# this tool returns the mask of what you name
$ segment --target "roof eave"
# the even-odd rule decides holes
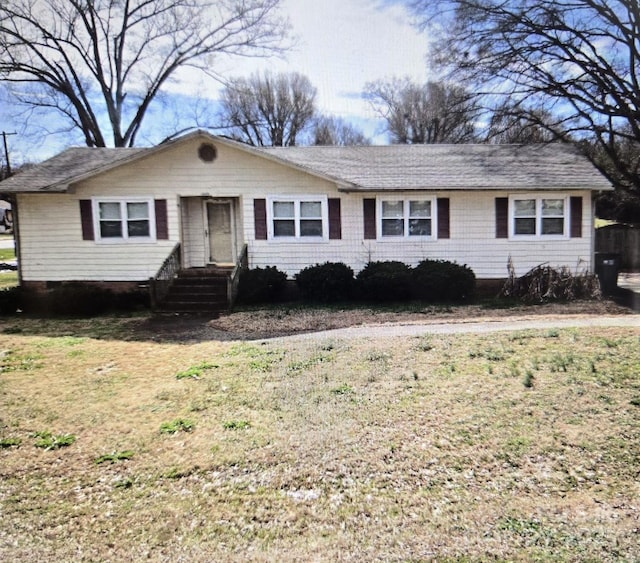
[[[582,186],[555,186],[551,187],[537,186],[505,186],[501,187],[491,186],[447,186],[443,185],[439,186],[408,186],[386,187],[362,186],[353,184],[343,188],[339,188],[339,191],[347,193],[390,192],[414,191],[418,192],[435,191],[492,191],[499,192],[512,191],[516,192],[557,191],[591,191],[595,192],[612,191],[616,188],[612,186],[594,186],[590,187]]]

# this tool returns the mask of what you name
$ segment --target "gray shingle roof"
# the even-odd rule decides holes
[[[513,190],[558,189],[580,189],[603,190],[612,189],[611,185],[575,147],[563,144],[535,145],[403,145],[382,146],[254,148],[226,139],[220,139],[199,131],[199,134],[213,142],[221,142],[339,183],[341,189],[352,191],[403,190],[425,189],[430,190],[506,189]],[[188,137],[193,139],[194,133],[168,144],[150,148],[71,148],[0,183],[0,192],[65,192],[70,184],[175,144]]]
[[[353,184],[356,190],[439,189],[583,189],[604,190],[611,189],[611,185],[576,147],[564,144],[530,145],[487,145],[460,144],[456,145],[402,145],[355,147],[301,147],[260,149],[302,167],[336,177]]]
[[[95,174],[105,169],[111,168],[145,153],[150,149],[140,148],[97,148],[81,147],[68,149],[57,155],[37,165],[28,167],[24,170],[0,183],[0,192],[53,192],[66,191],[70,183]]]

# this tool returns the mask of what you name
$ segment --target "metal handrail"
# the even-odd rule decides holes
[[[230,307],[232,307],[237,296],[240,273],[244,270],[248,269],[248,248],[247,244],[244,244],[239,254],[235,265],[227,281],[227,300]]]
[[[175,278],[181,267],[181,244],[177,242],[170,254],[166,258],[154,277],[150,279],[150,295],[152,308],[155,309],[158,304],[167,294],[172,281]]]

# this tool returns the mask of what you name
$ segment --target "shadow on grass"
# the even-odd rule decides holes
[[[539,305],[525,305],[513,300],[491,299],[460,305],[417,302],[372,305],[359,302],[330,305],[308,305],[297,302],[258,307],[254,306],[239,307],[219,317],[202,315],[169,314],[155,315],[145,311],[133,314],[67,318],[26,315],[0,316],[0,335],[19,334],[27,336],[58,337],[82,337],[103,340],[136,341],[187,344],[209,341],[250,341],[378,323],[401,323],[458,322],[493,317],[520,316],[535,316],[543,314],[619,314],[624,311],[614,309],[615,304],[606,301]]]

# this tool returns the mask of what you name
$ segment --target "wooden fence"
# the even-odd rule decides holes
[[[607,253],[615,253],[619,254],[621,259],[620,268],[622,271],[635,272],[640,272],[640,228],[636,228],[622,225],[612,225],[596,229],[595,248],[596,253],[600,252]]]

